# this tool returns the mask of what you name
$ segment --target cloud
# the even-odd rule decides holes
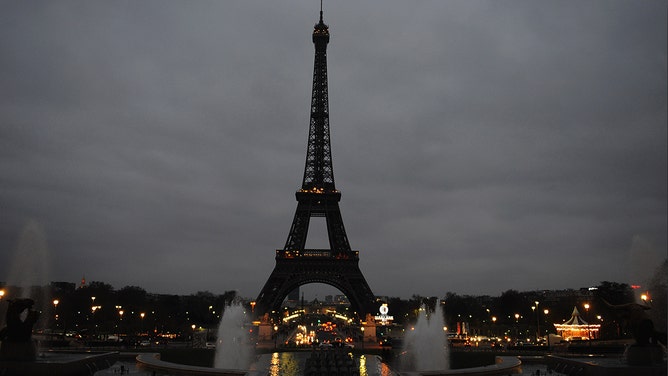
[[[328,49],[330,113],[335,180],[343,195],[340,205],[352,247],[361,251],[360,265],[375,293],[386,295],[437,295],[446,292],[493,293],[508,289],[574,288],[616,279],[636,233],[666,250],[666,4],[653,2],[596,1],[587,3],[483,2],[364,3],[345,1],[323,5],[332,36]],[[14,253],[22,229],[30,220],[42,224],[53,260],[53,280],[79,280],[82,274],[120,286],[139,285],[156,292],[188,293],[199,290],[237,290],[250,297],[257,294],[272,270],[274,250],[283,246],[296,205],[293,194],[300,184],[304,166],[313,62],[311,28],[317,20],[319,5],[296,0],[282,3],[223,3],[203,1],[187,5],[173,1],[43,3],[30,1],[10,4],[0,18],[0,208],[0,247],[7,256]]]

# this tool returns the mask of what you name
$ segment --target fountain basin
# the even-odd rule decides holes
[[[557,372],[569,374],[578,372],[582,374],[600,376],[634,376],[638,375],[649,376],[664,376],[667,374],[666,361],[661,364],[642,366],[628,365],[623,358],[591,357],[568,358],[551,355],[546,356],[546,363]]]
[[[495,364],[486,366],[467,368],[447,370],[420,371],[410,372],[402,372],[401,375],[406,376],[429,376],[452,375],[482,376],[522,374],[521,361],[516,357],[509,357],[501,356],[495,358]]]
[[[207,367],[186,365],[168,362],[160,360],[160,354],[158,353],[139,354],[136,359],[138,367],[145,370],[154,372],[159,375],[179,375],[183,376],[187,375],[198,376],[239,376],[247,374],[248,371],[242,370],[230,370]]]
[[[96,372],[110,367],[118,358],[118,352],[98,353],[49,352],[45,352],[44,354],[39,356],[33,361],[0,361],[0,374],[4,375],[21,376],[48,376],[52,375],[67,376],[77,376],[90,375]]]

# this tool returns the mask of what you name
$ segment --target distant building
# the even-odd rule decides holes
[[[59,282],[55,281],[50,283],[52,289],[54,293],[70,293],[74,292],[76,287],[75,283],[67,282]]]

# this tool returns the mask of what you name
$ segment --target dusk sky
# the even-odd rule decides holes
[[[375,295],[398,296],[444,296],[446,292],[498,295],[512,288],[520,291],[588,287],[604,281],[641,283],[667,255],[667,2],[663,0],[537,0],[382,1],[324,0],[324,19],[332,34],[328,49],[330,123],[334,172],[344,224],[352,248],[360,251],[360,267]],[[0,281],[14,284],[30,263],[46,264],[45,281],[103,281],[119,288],[133,284],[155,293],[185,294],[237,290],[243,297],[256,298],[274,267],[275,250],[284,246],[297,204],[294,193],[301,186],[307,143],[314,51],[310,33],[318,20],[319,0],[256,1],[81,1],[1,1],[0,22]],[[306,245],[325,248],[324,223],[315,219]]]

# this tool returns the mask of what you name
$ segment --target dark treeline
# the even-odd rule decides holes
[[[10,299],[14,296],[29,296],[36,301],[34,309],[40,311],[40,319],[34,329],[39,331],[43,329],[63,333],[71,331],[84,335],[96,335],[130,333],[136,334],[143,333],[148,335],[169,333],[179,335],[192,332],[192,324],[203,327],[216,327],[225,308],[236,298],[236,291],[229,291],[219,295],[207,291],[185,296],[147,293],[143,288],[135,286],[127,286],[117,290],[107,283],[94,281],[78,289],[74,283],[54,282],[45,287],[35,287],[27,294],[12,286],[5,286],[5,299]],[[2,306],[0,310],[3,313],[6,307]],[[4,322],[4,316],[0,321]]]
[[[174,295],[152,294],[137,286],[127,286],[117,290],[103,282],[94,281],[78,289],[74,283],[53,282],[47,287],[35,287],[29,295],[36,300],[35,308],[41,312],[40,320],[34,329],[64,333],[69,331],[91,336],[116,333],[152,335],[171,333],[180,336],[190,336],[193,327],[213,329],[217,326],[226,306],[238,298],[235,291],[228,291],[223,294],[216,294],[206,291],[188,295]],[[635,302],[634,291],[626,284],[605,281],[592,289],[519,292],[515,290],[507,290],[498,297],[462,295],[450,292],[441,297],[423,297],[415,294],[409,299],[390,297],[380,299],[388,305],[395,324],[405,325],[414,321],[421,305],[433,310],[434,304],[441,304],[449,331],[454,332],[465,327],[468,335],[501,336],[505,335],[526,336],[544,335],[548,332],[555,333],[552,323],[561,323],[569,319],[574,308],[578,309],[583,319],[594,324],[601,324],[601,338],[617,338],[627,336],[622,320],[608,304],[622,304]],[[17,288],[4,285],[5,295],[4,300],[20,294]],[[242,301],[251,311],[250,301]],[[0,303],[0,312],[4,312],[5,305]],[[656,323],[665,327],[665,314],[662,323]]]

